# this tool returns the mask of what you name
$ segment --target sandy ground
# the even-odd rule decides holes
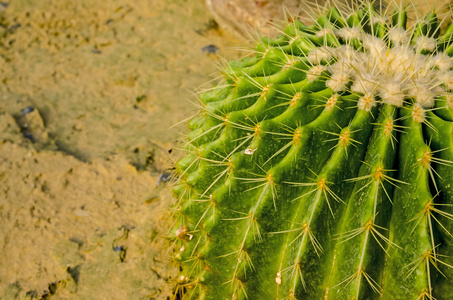
[[[7,8],[0,4],[0,295],[0,299],[167,299],[176,270],[169,262],[168,244],[165,238],[169,225],[169,213],[172,201],[170,187],[159,178],[169,172],[176,158],[174,149],[183,127],[169,128],[174,124],[191,116],[196,110],[196,98],[190,94],[199,86],[215,77],[215,55],[200,51],[204,47],[213,43],[222,55],[233,57],[238,55],[227,49],[237,43],[216,30],[203,0],[145,0],[137,1],[115,0],[104,1],[84,0],[11,0]]]

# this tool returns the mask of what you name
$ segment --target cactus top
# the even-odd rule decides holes
[[[437,46],[438,41],[418,24],[409,29],[404,29],[398,24],[388,24],[382,17],[375,15],[370,15],[369,24],[389,25],[385,34],[381,32],[367,32],[362,24],[355,25],[346,23],[344,27],[338,28],[321,28],[313,33],[319,38],[332,33],[340,40],[341,45],[336,47],[322,46],[312,50],[307,55],[308,60],[313,66],[306,76],[311,76],[311,80],[315,80],[316,76],[320,76],[323,70],[327,70],[331,73],[326,85],[336,92],[347,91],[363,95],[358,103],[359,108],[369,111],[377,99],[384,103],[401,107],[405,100],[412,99],[424,108],[433,108],[436,98],[443,96],[452,97],[453,84],[452,59]],[[433,20],[424,20],[424,26]],[[294,41],[297,37],[293,37],[290,42]],[[436,28],[437,34],[441,28]],[[434,18],[432,14],[427,17]]]
[[[315,50],[309,54],[312,63],[320,63],[320,56],[327,60],[327,55],[320,55],[316,52],[324,51],[333,56],[335,62],[327,67],[332,76],[325,84],[337,92],[347,90],[347,84],[352,81],[351,91],[362,94],[364,99],[368,97],[373,99],[379,97],[383,103],[399,106],[403,105],[405,99],[413,99],[423,107],[430,108],[434,106],[435,97],[448,93],[447,89],[451,80],[451,59],[445,57],[443,53],[436,54],[435,57],[420,52],[424,50],[433,52],[436,45],[434,39],[423,36],[417,38],[413,45],[409,44],[409,33],[399,28],[392,28],[389,32],[389,39],[392,43],[387,43],[383,40],[363,32],[354,38],[362,43],[362,49],[357,50],[348,45],[343,45],[337,48],[324,48]],[[342,28],[335,33],[340,37],[346,39],[351,39],[350,28]],[[368,104],[366,100],[361,100],[358,108],[369,110],[374,103]]]

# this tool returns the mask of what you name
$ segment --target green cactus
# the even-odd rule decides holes
[[[348,13],[334,6],[323,11],[311,26],[296,20],[289,24],[276,39],[261,38],[252,56],[229,64],[224,70],[225,82],[201,94],[202,111],[188,123],[191,131],[184,149],[188,154],[177,163],[175,223],[172,233],[175,257],[182,267],[174,294],[187,299],[453,299],[453,59],[453,24],[447,24],[447,17],[439,21],[434,11],[407,27],[407,9],[402,6],[390,13],[376,10],[372,4],[364,2]]]

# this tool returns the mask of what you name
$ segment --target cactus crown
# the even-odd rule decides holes
[[[453,282],[453,70],[453,25],[438,19],[434,10],[407,29],[407,12],[403,6],[391,13],[377,12],[371,3],[365,2],[346,14],[334,6],[324,10],[311,26],[296,20],[289,24],[276,39],[263,38],[258,43],[253,56],[231,63],[224,69],[225,82],[201,94],[202,112],[188,123],[192,131],[184,147],[187,155],[178,162],[177,175],[179,179],[174,188],[178,200],[175,206],[175,225],[172,236],[176,259],[182,266],[175,293],[188,299],[431,299],[450,299]]]

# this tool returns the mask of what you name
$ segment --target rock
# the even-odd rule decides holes
[[[18,123],[22,130],[24,137],[34,142],[40,143],[44,143],[49,137],[45,127],[45,124],[37,108],[29,107],[25,107],[27,108],[22,109],[20,117],[17,118]]]

